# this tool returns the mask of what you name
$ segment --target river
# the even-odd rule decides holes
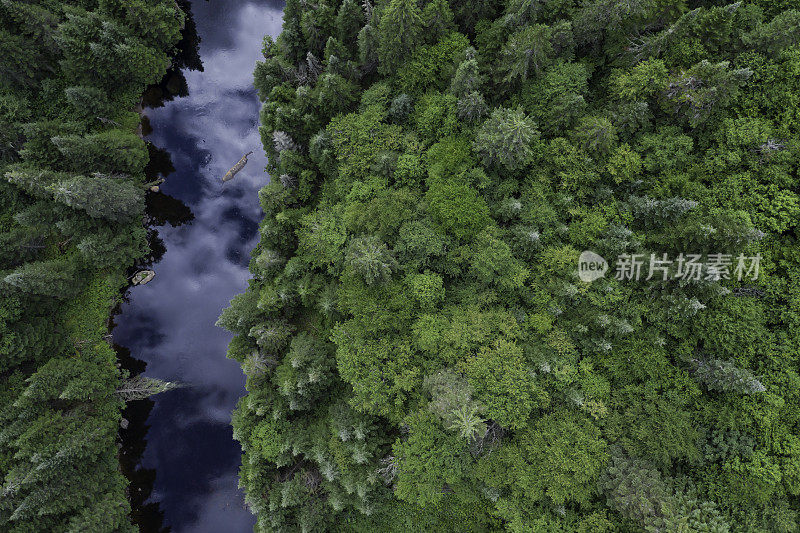
[[[133,404],[124,412],[130,427],[122,432],[122,467],[130,479],[134,522],[144,531],[199,532],[250,532],[255,521],[244,505],[237,477],[240,458],[240,445],[232,439],[231,412],[244,391],[244,377],[239,364],[224,357],[231,335],[213,324],[230,299],[247,287],[249,254],[258,241],[258,223],[262,215],[256,193],[269,180],[258,131],[259,102],[252,87],[252,72],[260,54],[264,34],[278,35],[281,26],[282,2],[213,0],[196,0],[190,5],[200,40],[198,50],[203,70],[184,69],[168,86],[183,95],[144,110],[151,129],[145,127],[146,139],[159,149],[161,174],[167,175],[160,193],[149,198],[155,224],[155,260],[145,265],[157,273],[149,284],[131,288],[114,319],[113,337],[125,367],[155,378],[180,382],[185,386]],[[233,181],[222,184],[221,177],[243,154],[252,151],[248,165]]]

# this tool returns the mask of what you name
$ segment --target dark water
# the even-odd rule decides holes
[[[257,225],[261,215],[256,191],[270,180],[264,169],[266,162],[257,131],[259,104],[252,87],[252,74],[265,34],[277,35],[280,30],[282,2],[256,1],[196,0],[190,4],[200,42],[198,49],[203,71],[186,69],[166,82],[172,91],[185,94],[146,111],[152,130],[147,139],[162,151],[152,150],[154,163],[168,176],[161,193],[148,198],[156,225],[154,281],[131,289],[115,320],[114,338],[126,367],[152,377],[184,383],[186,387],[155,396],[151,401],[133,402],[124,415],[132,422],[123,435],[123,468],[130,478],[134,520],[143,531],[202,532],[251,532],[254,520],[243,503],[237,477],[240,455],[239,444],[231,438],[230,413],[244,391],[244,378],[239,364],[224,357],[231,335],[213,325],[228,301],[247,287],[249,253],[258,240]],[[248,151],[254,151],[245,169],[223,187],[220,178]],[[178,64],[198,65],[190,50]]]

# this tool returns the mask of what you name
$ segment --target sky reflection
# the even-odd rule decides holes
[[[170,174],[161,191],[189,205],[195,220],[177,227],[161,226],[157,230],[167,252],[153,268],[157,276],[149,284],[132,289],[116,320],[115,342],[130,349],[133,357],[147,362],[145,375],[185,383],[187,387],[157,396],[148,422],[150,426],[141,466],[157,471],[151,501],[158,501],[172,533],[251,531],[254,519],[244,507],[237,479],[240,449],[231,434],[229,414],[244,391],[244,379],[239,364],[224,358],[231,335],[213,325],[231,297],[247,288],[249,253],[258,240],[257,225],[262,215],[256,193],[269,179],[264,170],[266,162],[257,129],[259,103],[252,88],[252,74],[265,34],[277,35],[280,31],[282,2],[193,1],[192,9],[201,40],[200,53],[205,71],[185,71],[190,94],[147,112],[154,132],[147,139],[170,154],[176,171]],[[223,186],[220,178],[248,151],[253,151],[246,168]]]

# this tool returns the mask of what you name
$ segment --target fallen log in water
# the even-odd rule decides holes
[[[225,175],[222,179],[223,183],[230,180],[234,178],[237,173],[242,170],[247,163],[247,157],[253,153],[252,151],[243,156]]]

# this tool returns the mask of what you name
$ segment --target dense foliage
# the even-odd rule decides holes
[[[0,530],[11,532],[104,532],[136,530],[130,523],[125,479],[119,470],[117,438],[124,401],[158,391],[159,384],[142,378],[127,380],[108,341],[108,316],[126,283],[125,270],[147,253],[147,232],[143,224],[148,151],[138,132],[140,117],[135,109],[147,85],[159,81],[168,67],[184,21],[184,14],[172,0],[1,0],[0,5],[0,177],[0,280]]]
[[[287,1],[281,37],[267,40],[254,80],[263,102],[262,135],[274,180],[258,193],[266,214],[251,265],[254,279],[218,321],[236,334],[228,352],[248,373],[248,393],[234,414],[235,435],[244,448],[241,480],[261,531],[423,531],[606,532],[617,531],[798,532],[800,483],[800,375],[800,257],[797,239],[800,106],[800,2],[667,0],[477,0]],[[759,279],[617,280],[612,274],[588,284],[577,279],[578,255],[587,248],[609,259],[621,254],[720,253],[762,257]]]
[[[797,235],[800,106],[800,2],[759,0],[733,3],[694,0],[422,1],[287,0],[281,37],[266,40],[254,80],[263,102],[262,135],[274,180],[258,194],[266,214],[251,265],[254,279],[218,321],[236,334],[228,352],[248,373],[248,392],[234,415],[235,436],[244,448],[241,480],[261,531],[618,531],[791,532],[799,530],[800,460],[799,414],[800,282]],[[578,256],[585,248],[611,259],[622,253],[762,255],[759,279],[617,280],[612,274],[590,284],[577,279]]]

